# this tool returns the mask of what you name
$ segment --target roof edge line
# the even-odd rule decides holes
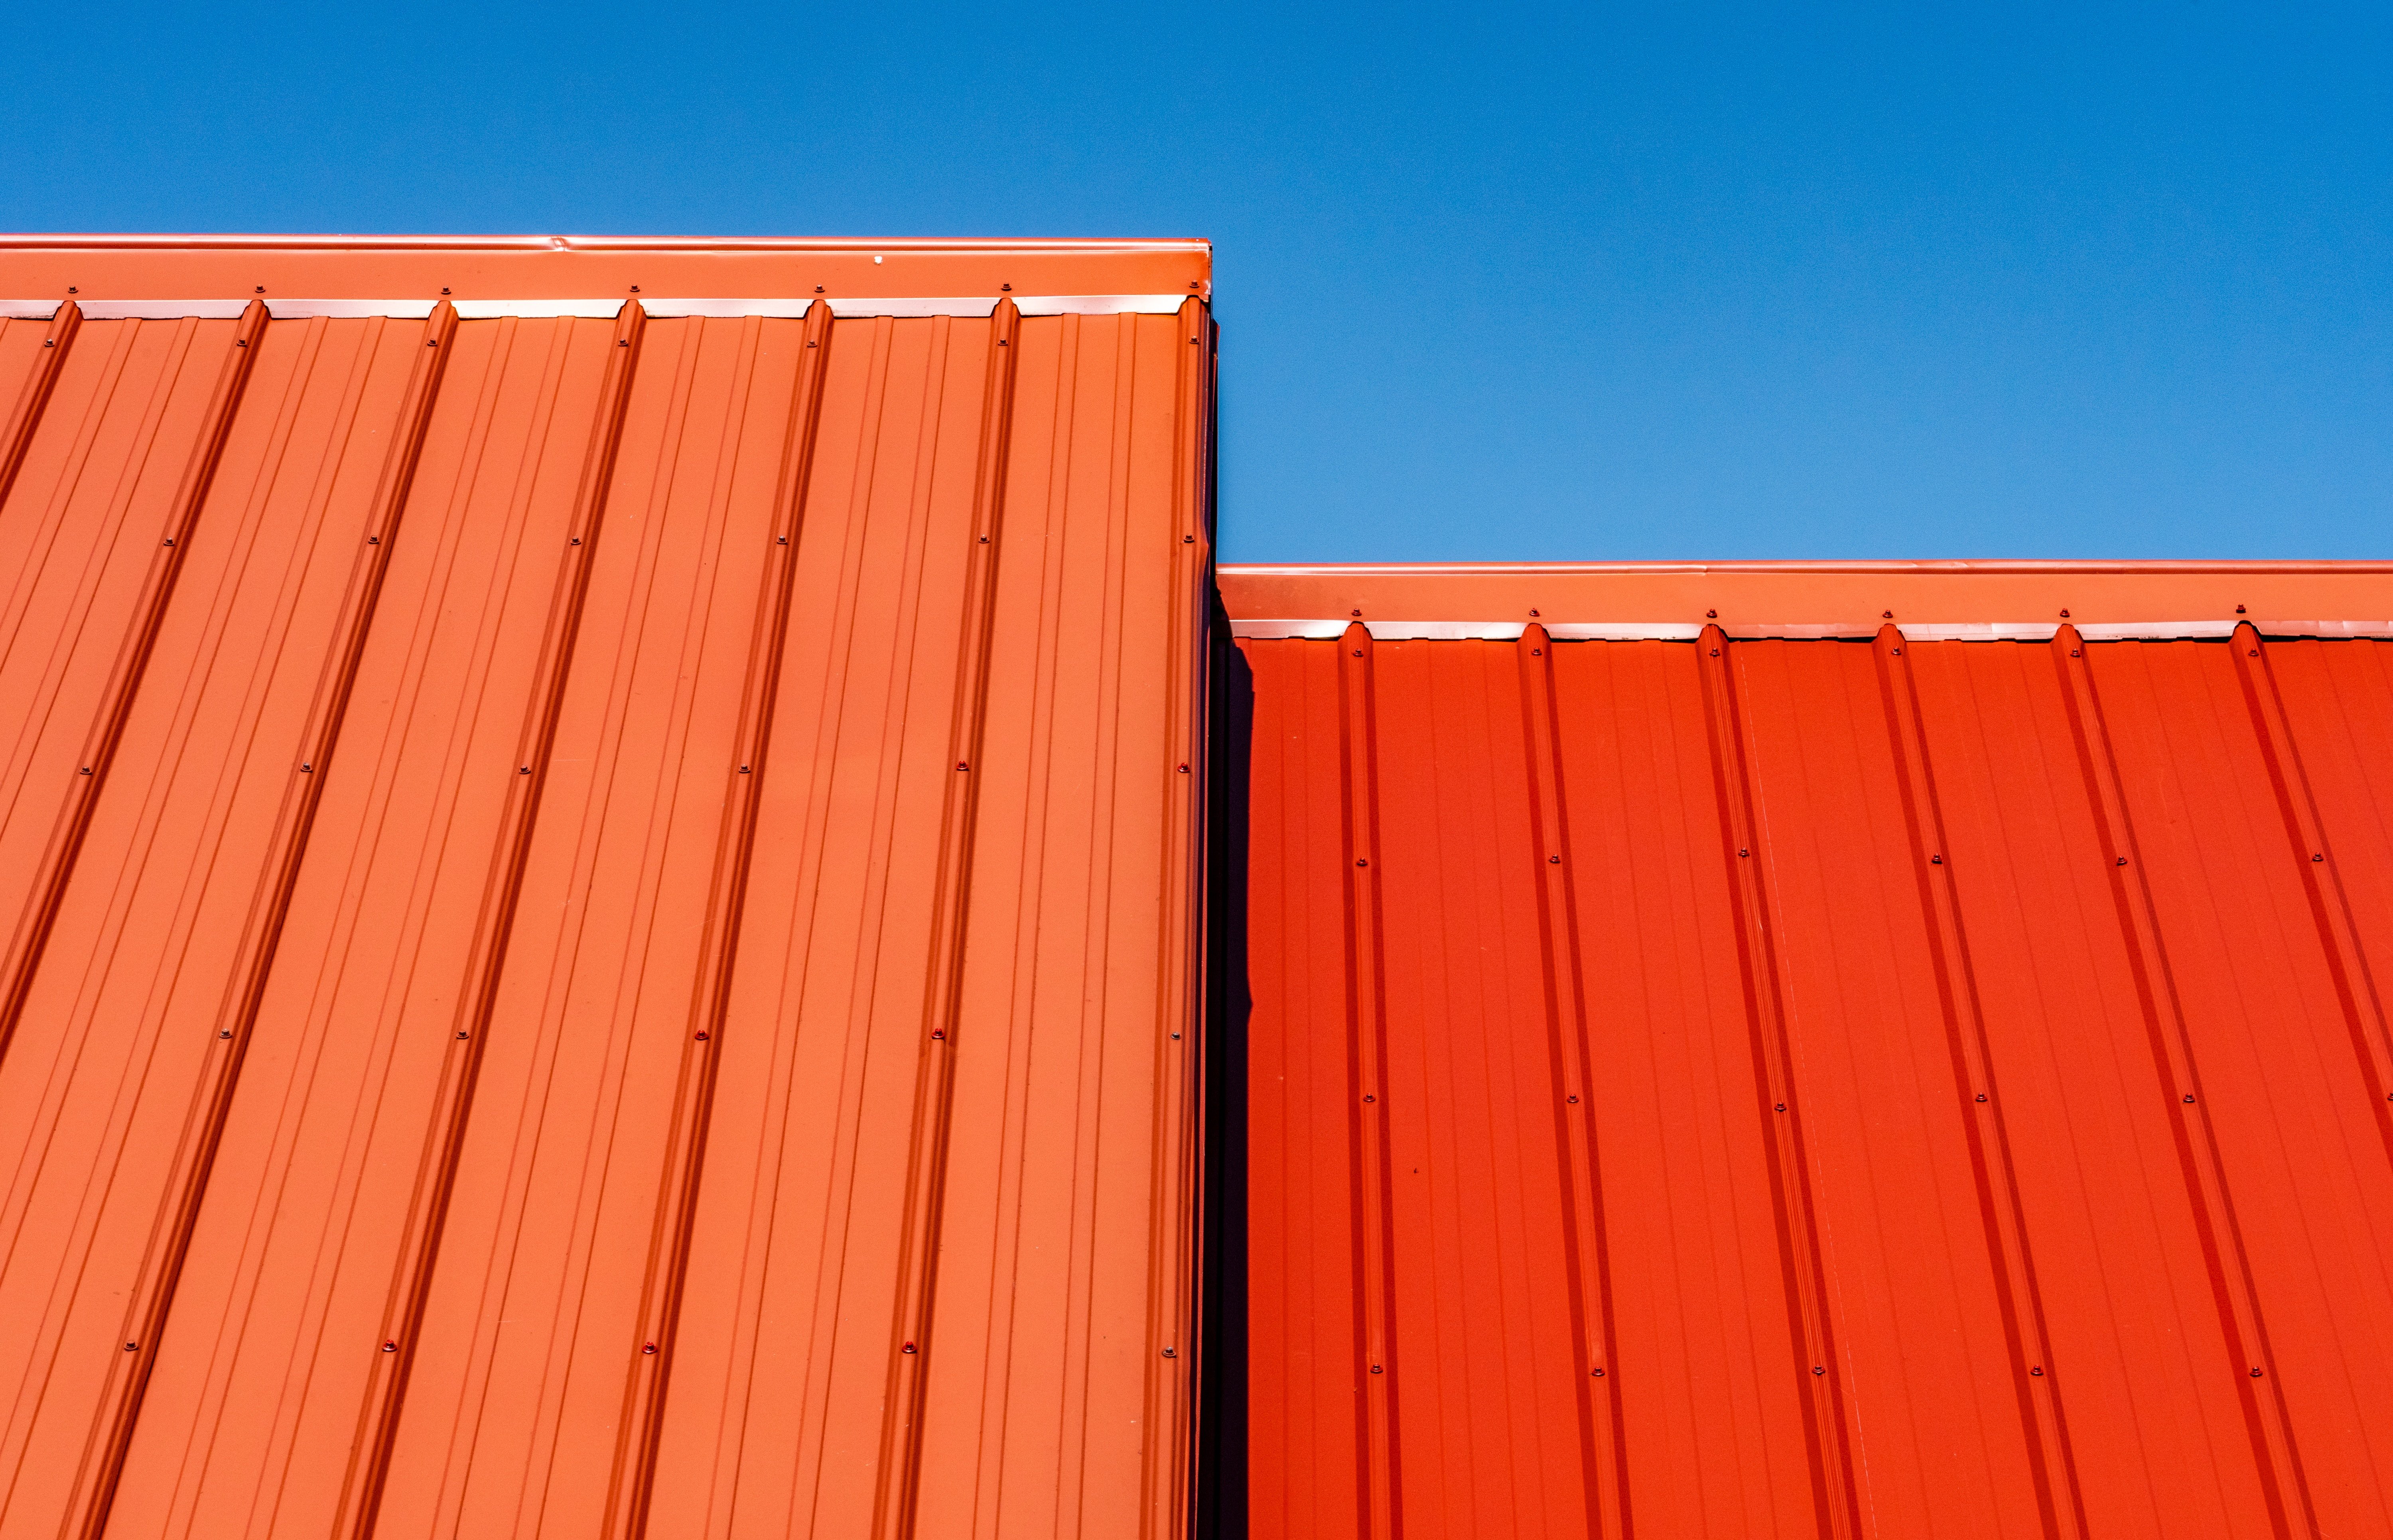
[[[1361,623],[1375,640],[1517,640],[1527,622],[1501,620],[1356,620],[1342,618],[1235,619],[1230,623],[1234,637],[1255,639],[1336,640],[1350,624]],[[2088,641],[2216,639],[2230,636],[2240,623],[2249,623],[2264,635],[2368,638],[2393,638],[2393,620],[2227,619],[2076,623],[2079,634]],[[1707,622],[1541,620],[1546,632],[1555,640],[1623,641],[1693,641]],[[1916,641],[2047,641],[2059,631],[2057,621],[1910,622],[1896,627],[1906,639]],[[1866,638],[1876,634],[1884,621],[1752,621],[1713,620],[1733,638],[1794,640]]]

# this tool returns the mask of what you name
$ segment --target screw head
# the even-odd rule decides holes
[[[908,1354],[916,1353],[918,1350],[915,1342],[909,1340],[902,1343],[901,1352]]]
[[[394,1352],[398,1350],[395,1340],[386,1340],[382,1346],[381,1351],[385,1352]]]
[[[2043,1377],[2045,1371],[2039,1366],[2031,1367],[2030,1374],[2034,1377]]]
[[[1813,1366],[1811,1372],[1815,1376],[1824,1376],[1825,1371],[1824,1366]]]
[[[642,1351],[644,1355],[652,1355],[658,1351],[658,1345],[653,1342],[648,1342],[644,1345]]]
[[[124,1344],[124,1351],[137,1351],[137,1343],[132,1341],[128,1341]]]
[[[1774,1110],[1779,1113],[1783,1113],[1786,1111],[1786,1104],[1782,1103],[1774,1104]]]

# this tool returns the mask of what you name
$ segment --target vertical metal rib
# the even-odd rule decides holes
[[[210,1056],[192,1101],[190,1139],[182,1142],[162,1189],[162,1207],[126,1310],[121,1338],[140,1346],[137,1353],[111,1357],[95,1426],[97,1456],[73,1499],[74,1533],[95,1540],[104,1528],[141,1405],[285,920],[428,424],[456,323],[455,309],[444,300],[426,322],[358,550],[354,568],[306,728],[286,770],[286,788],[222,1003],[212,1025]]]
[[[2319,1532],[2225,1173],[2142,860],[2126,809],[2125,792],[2079,633],[2063,623],[2049,645],[2083,774],[2129,963],[2208,1270],[2229,1359],[2223,1367],[2237,1390],[2274,1533],[2282,1537]]]
[[[73,300],[62,301],[51,319],[39,357],[4,425],[0,425],[0,506],[4,506],[64,365],[82,320],[80,308]]]
[[[1736,939],[1759,1081],[1759,1114],[1763,1123],[1788,1297],[1789,1319],[1821,1531],[1840,1540],[1851,1540],[1863,1533],[1842,1393],[1842,1377],[1826,1301],[1828,1296],[1781,986],[1752,796],[1728,642],[1719,625],[1706,625],[1697,643],[1728,877],[1739,908]]]
[[[2364,1090],[2388,1158],[2393,1158],[2393,1042],[2383,1000],[2359,937],[2334,853],[2330,849],[2308,774],[2291,732],[2268,646],[2247,621],[2238,625],[2231,641],[2237,672],[2336,995],[2353,1045]]]
[[[1579,1405],[1581,1451],[1590,1533],[1602,1540],[1617,1540],[1631,1530],[1610,1270],[1590,1069],[1592,1057],[1567,816],[1563,799],[1559,721],[1551,642],[1542,624],[1526,627],[1516,646],[1526,741],[1537,914],[1550,1049],[1557,1073],[1555,1121],[1560,1145]]]
[[[1170,642],[1165,669],[1165,698],[1170,711],[1163,750],[1164,854],[1159,934],[1146,1341],[1146,1429],[1142,1464],[1142,1534],[1177,1535],[1185,1528],[1191,1450],[1187,1419],[1203,1368],[1200,1329],[1191,1309],[1195,1281],[1201,1271],[1196,1129],[1202,1126],[1199,1078],[1204,979],[1204,793],[1203,716],[1208,698],[1210,541],[1204,446],[1210,427],[1209,368],[1210,322],[1200,301],[1191,297],[1177,313],[1179,355],[1174,417]]]
[[[2073,1455],[2065,1423],[2060,1371],[2049,1338],[1972,962],[1960,914],[1954,861],[1947,843],[1908,648],[1897,627],[1882,626],[1874,648],[1919,895],[1928,926],[1929,951],[1989,1250],[2042,1524],[2047,1536],[2083,1536],[2089,1531]]]
[[[511,775],[482,908],[477,918],[452,1034],[427,1129],[427,1144],[403,1229],[380,1338],[396,1345],[394,1352],[379,1352],[379,1342],[353,1347],[374,1354],[333,1533],[360,1540],[373,1533],[459,1159],[537,817],[635,372],[646,316],[635,300],[620,311],[600,388],[598,408],[569,522],[515,764],[524,773]]]
[[[1401,1533],[1399,1470],[1400,1444],[1393,1339],[1394,1299],[1386,1062],[1385,972],[1371,636],[1363,623],[1349,623],[1339,644],[1340,742],[1349,1052],[1354,1068],[1349,1144],[1354,1171],[1355,1289],[1359,1312],[1360,1493],[1364,1534],[1375,1540],[1393,1540]]]
[[[629,1363],[607,1506],[606,1535],[630,1538],[645,1532],[653,1491],[665,1395],[673,1355],[709,1123],[723,1042],[767,762],[832,332],[830,307],[817,302],[807,311],[765,557],[770,565],[750,646],[732,761],[725,766],[726,796],[694,988],[669,1129],[634,1340],[625,1343]]]
[[[987,687],[1019,336],[1020,314],[1011,300],[1002,300],[991,319],[964,595],[965,607],[947,761],[955,764],[944,794],[925,1000],[901,1229],[897,1287],[879,1443],[873,1534],[893,1538],[911,1535],[918,1506],[922,1403],[929,1357],[935,1348],[932,1326],[957,1044],[961,1028],[962,978]]]
[[[131,627],[122,644],[100,698],[99,710],[78,759],[71,785],[31,891],[32,896],[0,966],[0,1057],[5,1057],[128,719],[255,358],[268,318],[265,304],[253,300],[237,322],[151,562],[133,608]]]

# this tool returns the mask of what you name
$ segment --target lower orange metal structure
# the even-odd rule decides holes
[[[1811,612],[1846,639],[1732,638],[1695,610],[1691,640],[1570,641],[1523,615],[1514,640],[1428,640],[1348,614],[1342,635],[1238,641],[1250,702],[1245,884],[1245,1520],[1257,1535],[2309,1536],[2393,1532],[2393,1053],[2382,988],[2393,975],[2393,641],[2267,636],[2224,614],[2203,639],[2097,641],[2046,611],[2047,640],[1916,641],[1877,615]],[[2382,571],[2346,569],[2310,594],[2312,621],[2393,613]],[[2155,572],[2105,580],[2164,610],[2185,597]],[[1523,609],[1524,574],[1469,600],[1471,613]],[[1386,615],[1367,576],[1336,594]],[[1256,583],[1226,570],[1233,624]]]

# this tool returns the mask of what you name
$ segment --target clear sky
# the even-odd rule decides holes
[[[1237,560],[2022,556],[2393,557],[2393,51],[2387,8],[2179,3],[2169,6],[1341,9],[1320,6],[895,8],[659,5],[58,7],[22,13],[0,117],[0,222],[22,229],[932,235],[1201,235],[1215,240],[1223,372],[1223,557]]]

